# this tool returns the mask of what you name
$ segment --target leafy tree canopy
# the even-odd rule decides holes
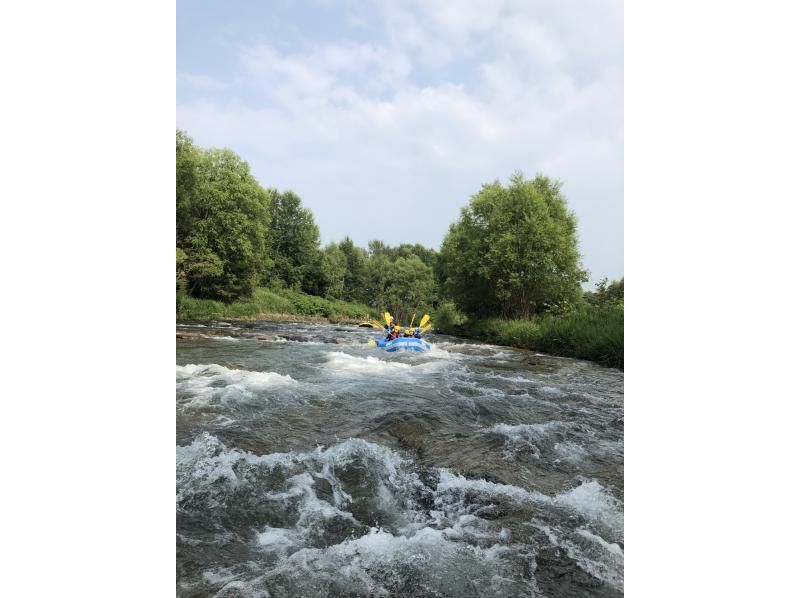
[[[624,306],[624,277],[618,280],[609,282],[608,278],[605,277],[595,285],[595,291],[585,293],[585,298],[589,304],[601,306],[611,306],[620,307]]]
[[[176,258],[177,276],[181,284],[194,296],[229,301],[250,294],[264,268],[270,265],[268,244],[269,230],[268,208],[269,196],[250,173],[248,164],[233,152],[226,149],[203,149],[196,147],[186,133],[177,131],[176,138],[176,245],[181,251]]]
[[[461,211],[461,218],[451,226],[442,244],[437,271],[445,291],[465,313],[481,317],[490,316],[527,317],[559,305],[576,303],[581,297],[581,283],[587,280],[587,272],[581,267],[578,249],[576,220],[560,191],[560,184],[542,175],[527,181],[521,173],[515,173],[505,187],[497,181],[485,185]]]
[[[300,197],[290,191],[280,193],[272,190],[272,200],[270,204],[270,217],[272,233],[272,251],[274,262],[272,275],[285,283],[288,287],[311,291],[318,286],[319,261],[321,257],[319,250],[320,240],[319,230],[310,210],[302,207]]]

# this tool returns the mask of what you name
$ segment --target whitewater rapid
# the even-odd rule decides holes
[[[622,596],[624,576],[623,373],[584,362],[433,335],[430,354],[386,354],[368,343],[374,332],[345,326],[213,323],[178,326],[176,377],[176,437],[177,594],[183,596]]]

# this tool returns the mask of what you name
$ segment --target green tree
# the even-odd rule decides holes
[[[332,299],[341,299],[345,298],[345,286],[347,265],[346,256],[335,243],[332,242],[321,252],[319,274],[319,284],[314,294],[322,295]]]
[[[188,236],[194,219],[192,215],[200,184],[202,159],[202,150],[194,145],[193,141],[184,131],[176,130],[176,231],[178,240],[184,239]]]
[[[601,306],[610,306],[619,307],[624,306],[624,277],[618,280],[609,282],[608,278],[605,277],[595,285],[595,291],[585,293],[585,298],[589,304]]]
[[[261,272],[271,265],[269,257],[269,221],[268,216],[269,196],[250,173],[248,164],[233,152],[226,149],[198,149],[184,132],[178,131],[176,137],[176,241],[178,252],[176,275],[192,296],[230,301],[251,294]]]
[[[385,253],[379,253],[370,258],[367,264],[365,290],[368,297],[366,303],[379,311],[388,310],[401,322],[408,322],[413,313],[431,309],[435,298],[435,282],[432,268],[424,263],[417,255],[412,255],[391,260]]]
[[[282,281],[290,288],[312,291],[319,285],[320,251],[320,243],[319,230],[310,211],[302,207],[300,198],[291,191],[280,193],[273,191],[270,206],[270,213],[272,236],[272,254],[274,261],[272,275]]]
[[[451,226],[442,244],[437,271],[447,295],[467,314],[480,317],[492,316],[525,317],[545,311],[552,307],[576,303],[581,297],[581,283],[587,280],[587,272],[581,267],[576,234],[577,228],[576,220],[560,191],[560,184],[542,175],[527,181],[521,173],[515,173],[506,188],[497,181],[485,185],[461,211],[461,218]]]
[[[339,243],[338,247],[345,259],[345,269],[343,285],[343,299],[350,301],[359,301],[364,302],[368,300],[366,293],[366,283],[368,252],[362,248],[355,246],[352,240],[348,236],[344,240]]]
[[[383,304],[400,322],[408,323],[413,313],[428,310],[432,309],[434,294],[434,277],[432,268],[424,263],[418,256],[412,255],[408,257],[400,257],[391,263],[388,284],[385,289],[383,299]]]

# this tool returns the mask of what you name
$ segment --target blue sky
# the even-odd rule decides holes
[[[203,146],[229,147],[246,159],[262,186],[295,190],[314,213],[324,243],[349,235],[359,246],[376,237],[390,244],[418,243],[438,249],[449,226],[482,183],[508,179],[516,169],[531,177],[540,172],[563,181],[562,189],[578,218],[581,253],[593,280],[623,276],[623,14],[621,1],[526,0],[357,2],[345,0],[216,2],[177,0],[177,125]]]

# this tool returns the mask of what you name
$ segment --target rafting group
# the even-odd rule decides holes
[[[429,352],[430,344],[425,341],[422,335],[431,328],[429,315],[425,314],[421,319],[418,325],[414,328],[415,313],[408,328],[397,324],[393,316],[386,312],[384,314],[385,326],[375,321],[364,322],[359,325],[366,325],[383,330],[384,336],[373,341],[378,348],[382,348],[388,352],[408,351],[417,352]]]

